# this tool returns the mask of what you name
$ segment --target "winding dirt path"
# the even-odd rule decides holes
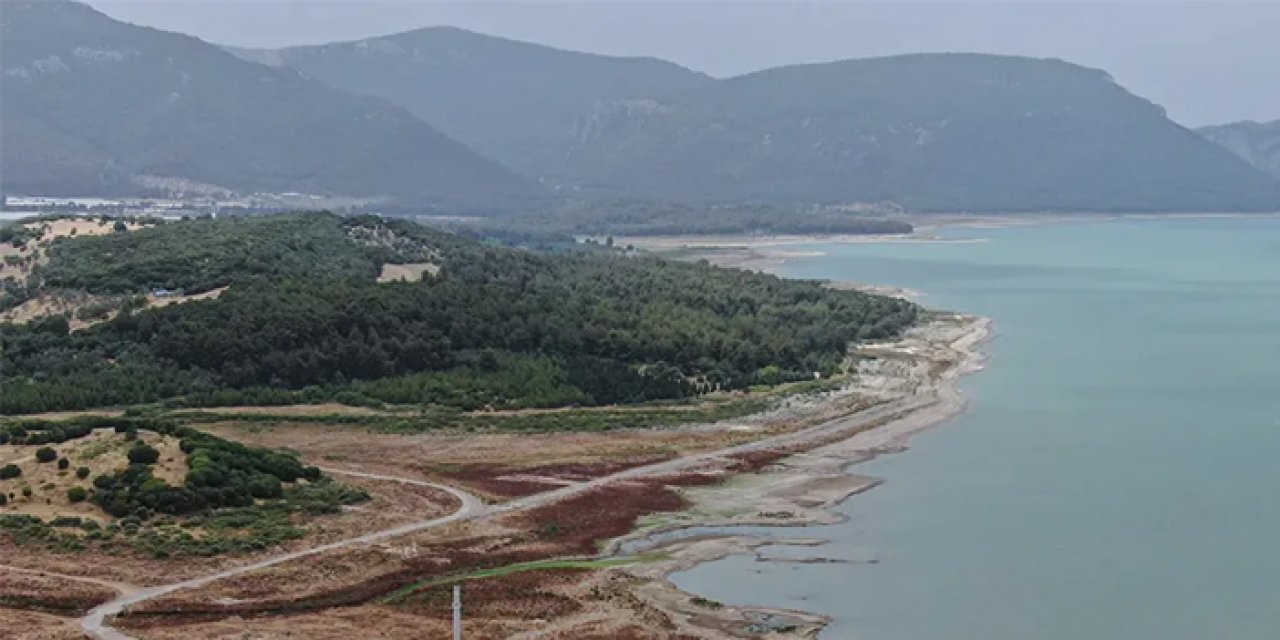
[[[0,572],[18,573],[35,576],[61,579],[99,586],[127,595],[139,591],[142,587],[127,583],[73,575],[43,570],[26,568],[7,565],[0,565]]]
[[[214,573],[206,576],[170,584],[142,588],[95,607],[81,621],[82,630],[91,637],[103,640],[135,640],[131,637],[106,624],[106,619],[120,613],[129,606],[180,590],[201,587],[213,582],[341,548],[380,541],[385,539],[436,527],[460,520],[473,518],[488,512],[489,508],[476,496],[447,485],[403,478],[336,469],[323,469],[328,473],[404,483],[441,490],[449,493],[460,500],[460,508],[452,514],[434,519],[407,524],[352,538],[274,557]]]
[[[461,500],[460,509],[447,516],[404,525],[300,551],[289,553],[177,583],[144,588],[95,607],[81,621],[82,629],[91,637],[100,640],[137,640],[107,625],[106,619],[121,613],[129,606],[181,590],[201,587],[221,579],[237,576],[332,550],[380,541],[441,526],[453,522],[524,510],[552,503],[622,480],[677,473],[722,459],[724,456],[802,444],[923,409],[937,402],[937,395],[914,395],[798,431],[769,437],[759,440],[630,469],[497,505],[487,505],[474,495],[447,485],[397,477],[331,468],[321,468],[327,473],[406,483],[446,491]]]
[[[405,483],[446,491],[461,500],[461,507],[451,515],[395,527],[271,558],[182,582],[145,588],[103,604],[91,610],[81,621],[82,628],[90,637],[100,640],[137,640],[105,624],[106,618],[119,614],[132,605],[180,590],[201,587],[216,581],[337,549],[375,542],[456,522],[524,510],[556,502],[618,481],[680,473],[733,455],[810,444],[843,434],[871,436],[879,447],[901,444],[910,434],[949,418],[963,409],[966,400],[953,385],[956,379],[977,367],[980,360],[973,348],[989,335],[990,323],[984,320],[973,324],[959,337],[948,341],[947,348],[966,356],[939,377],[928,381],[902,396],[863,410],[806,428],[716,450],[708,451],[630,469],[496,505],[488,505],[472,494],[447,485],[404,478],[332,468],[321,468],[328,473]]]

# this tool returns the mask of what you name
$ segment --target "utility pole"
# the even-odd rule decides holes
[[[454,585],[453,590],[453,600],[452,604],[453,618],[453,640],[462,640],[462,611],[461,590],[460,585]]]

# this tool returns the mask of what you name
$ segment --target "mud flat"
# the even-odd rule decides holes
[[[912,330],[896,342],[865,346],[853,391],[885,399],[884,403],[833,421],[833,428],[817,439],[780,451],[756,472],[737,475],[722,483],[682,489],[691,507],[681,512],[658,514],[642,520],[634,533],[611,542],[607,551],[618,555],[657,554],[663,559],[621,569],[645,580],[634,593],[668,615],[682,630],[701,637],[734,638],[772,632],[801,637],[815,637],[828,622],[825,617],[801,611],[759,607],[738,607],[712,602],[677,589],[668,578],[671,574],[735,554],[754,554],[758,561],[833,562],[819,554],[822,540],[786,538],[784,527],[835,523],[844,518],[833,509],[848,498],[878,486],[880,479],[847,473],[850,466],[882,454],[904,451],[911,436],[962,413],[967,402],[956,386],[961,376],[980,370],[985,357],[980,348],[994,328],[989,319],[953,314],[935,314],[928,322]],[[759,547],[779,544],[813,546],[816,554],[800,558],[771,558],[758,553]]]

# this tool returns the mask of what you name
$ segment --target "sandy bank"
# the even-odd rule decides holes
[[[790,540],[779,536],[740,535],[723,531],[703,532],[708,528],[748,526],[789,527],[838,522],[843,517],[834,510],[843,500],[881,484],[879,479],[847,473],[848,467],[881,454],[904,451],[911,436],[960,414],[968,403],[956,385],[962,376],[981,369],[985,358],[980,347],[994,330],[990,319],[940,314],[895,342],[861,347],[864,357],[854,386],[858,392],[886,400],[872,408],[835,419],[823,438],[800,446],[758,472],[739,475],[723,484],[686,489],[685,494],[692,504],[686,511],[649,518],[632,534],[609,545],[609,553],[637,552],[666,554],[666,559],[626,570],[648,581],[636,593],[677,621],[683,630],[707,638],[736,638],[770,630],[784,631],[791,637],[815,637],[829,620],[813,613],[765,607],[712,604],[676,588],[667,577],[705,562],[737,554],[755,554],[758,561],[777,561],[756,552],[760,546],[775,544],[816,545],[820,540]],[[805,562],[826,562],[818,549]]]

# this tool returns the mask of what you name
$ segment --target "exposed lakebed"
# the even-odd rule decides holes
[[[1143,220],[1051,224],[990,229],[943,229],[944,237],[988,239],[981,243],[820,244],[787,247],[822,255],[797,259],[778,269],[786,276],[893,284],[924,292],[921,304],[992,317],[998,326],[987,370],[961,382],[972,403],[967,413],[912,440],[910,453],[881,457],[851,469],[855,473],[883,477],[887,483],[843,504],[846,523],[772,530],[772,536],[830,539],[820,547],[764,547],[759,554],[846,562],[760,562],[752,555],[734,556],[672,576],[679,587],[719,601],[807,610],[833,618],[823,638],[991,640],[1110,638],[1271,638],[1280,626],[1280,597],[1274,587],[1280,564],[1273,544],[1280,536],[1280,393],[1280,218]]]

